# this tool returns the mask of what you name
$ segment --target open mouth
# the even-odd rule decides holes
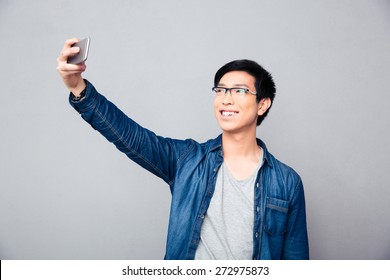
[[[230,117],[235,115],[239,113],[236,111],[231,111],[221,110],[220,112],[222,116],[226,117]]]

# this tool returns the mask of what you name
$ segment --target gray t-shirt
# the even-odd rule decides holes
[[[244,180],[236,180],[229,171],[226,164],[223,163],[218,173],[215,189],[215,191],[204,219],[201,230],[201,239],[196,252],[195,259],[216,259],[220,260],[235,259],[239,260],[252,259],[253,247],[254,200],[254,187],[257,174],[263,162],[262,157],[254,173]]]

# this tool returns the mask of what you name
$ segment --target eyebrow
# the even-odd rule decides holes
[[[244,87],[249,88],[249,86],[245,84],[234,84],[233,87]],[[226,87],[226,84],[223,84],[219,83],[218,86],[221,86]]]

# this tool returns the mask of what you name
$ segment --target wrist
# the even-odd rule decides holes
[[[69,89],[72,94],[75,98],[78,98],[83,91],[85,91],[86,87],[87,86],[85,81],[83,80],[85,79],[81,79],[80,82],[76,83],[78,84],[72,87],[69,87]]]
[[[78,102],[82,100],[82,98],[83,100],[86,94],[86,86],[81,92],[79,95],[75,96],[72,92],[70,94],[71,96],[71,100],[74,102]]]

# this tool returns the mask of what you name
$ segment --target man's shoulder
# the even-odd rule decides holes
[[[177,151],[180,151],[181,156],[180,157],[181,160],[188,159],[194,160],[197,158],[199,159],[204,157],[206,154],[219,151],[221,146],[221,141],[219,136],[215,138],[207,140],[203,142],[195,140],[191,138],[183,139],[178,139],[166,137],[163,137],[166,141],[171,142],[172,146],[174,146]]]
[[[300,176],[296,170],[289,165],[275,157],[274,155],[270,154],[271,157],[273,162],[273,166],[279,171],[287,176],[291,176],[297,179],[300,179]]]
[[[284,181],[296,184],[297,183],[301,180],[301,178],[297,171],[294,169],[289,165],[277,158],[270,152],[268,150],[263,142],[265,153],[265,159],[273,172],[280,178]]]
[[[272,162],[272,166],[269,170],[269,174],[271,181],[269,188],[274,191],[278,194],[283,196],[285,200],[290,200],[292,195],[298,191],[303,189],[303,184],[300,175],[290,166],[276,158],[272,155],[271,153],[269,157]]]
[[[219,150],[222,146],[222,135],[220,135],[215,138],[206,140],[207,141],[201,142],[202,143],[197,142],[200,147],[206,152],[210,152],[215,150]]]

